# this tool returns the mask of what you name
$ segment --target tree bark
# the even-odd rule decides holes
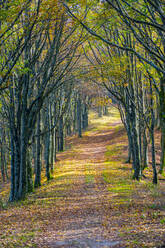
[[[29,192],[33,192],[33,185],[32,172],[32,168],[30,158],[30,153],[28,149],[27,154],[27,180],[26,178],[27,182],[26,184],[27,189],[26,187],[26,192],[31,193]]]
[[[63,120],[63,116],[61,116],[59,120],[59,151],[64,151],[64,133],[63,130],[64,132]]]
[[[47,180],[50,180],[50,160],[49,162],[50,156],[50,132],[47,132],[45,138],[45,158],[46,170],[46,174]],[[47,106],[46,107],[45,127],[48,131],[50,129],[49,110],[49,106]],[[47,104],[48,105],[48,101]]]
[[[41,149],[40,138],[41,140],[40,135],[40,112],[38,113],[37,126],[37,130],[36,135],[37,133],[36,144],[37,142],[36,147],[36,160],[35,163],[36,161],[35,169],[36,167],[35,174],[35,178],[34,187],[36,188],[41,186]]]
[[[151,112],[151,131],[150,129],[151,136],[152,152],[152,161],[153,177],[153,184],[157,184],[157,171],[156,167],[155,154],[155,148],[154,133],[155,117],[153,107],[153,103],[152,94],[153,96],[152,88],[151,79],[150,82],[150,92],[151,98],[150,102]]]
[[[160,96],[159,94],[160,100],[160,115],[161,131],[161,158],[160,173],[163,173],[163,170],[165,166],[165,75],[162,79],[161,77],[160,84]]]
[[[81,100],[80,95],[78,95],[77,104],[77,119],[78,133],[78,137],[81,138],[82,136],[82,123],[81,116],[82,114],[81,107],[82,109],[81,104]]]

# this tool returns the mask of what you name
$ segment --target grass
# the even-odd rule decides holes
[[[104,115],[100,118],[99,118],[97,113],[95,112],[91,112],[90,115],[90,129],[92,126],[92,131],[98,131],[106,129],[112,124],[115,123],[115,122],[120,120],[120,115],[118,111],[117,112],[116,108],[112,108],[111,107],[110,112],[108,115]],[[116,127],[117,128],[121,129],[121,124]],[[87,135],[91,132],[87,133],[89,132],[86,133]]]
[[[112,156],[113,156],[117,155],[118,157],[120,150],[121,152],[122,145],[118,145],[114,144],[116,145],[107,146],[107,150],[105,154],[106,158],[107,156],[107,160],[108,162],[110,157],[112,160]]]
[[[92,167],[94,165],[90,164],[86,164],[85,167],[85,173],[84,171],[85,175],[85,180],[86,184],[91,184],[95,182],[95,174],[94,176],[95,172]]]

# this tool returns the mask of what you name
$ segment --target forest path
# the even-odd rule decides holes
[[[58,160],[59,160],[55,174],[56,180],[58,180],[59,184],[54,192],[57,196],[57,200],[54,207],[54,212],[51,208],[51,219],[44,234],[41,238],[41,246],[58,248],[67,247],[80,248],[124,247],[121,242],[121,240],[113,222],[111,224],[111,230],[106,230],[105,226],[107,215],[107,211],[111,211],[111,205],[109,201],[109,193],[107,189],[107,185],[103,178],[103,173],[107,168],[107,158],[105,155],[107,150],[107,146],[116,142],[116,138],[120,143],[120,138],[123,133],[123,129],[119,130],[120,121],[116,111],[112,111],[109,116],[102,119],[97,118],[93,118],[94,122],[91,125],[90,131],[85,132],[82,138],[71,137],[67,142],[67,145],[70,149],[58,155]]]
[[[96,113],[90,113],[90,122],[89,129],[83,133],[82,139],[75,136],[67,138],[66,147],[66,151],[59,153],[52,180],[47,182],[43,174],[42,179],[42,186],[27,196],[26,200],[9,204],[4,204],[0,211],[0,248],[112,248],[149,248],[162,247],[159,245],[165,243],[165,234],[164,230],[165,220],[165,199],[164,194],[165,184],[164,180],[160,181],[158,186],[152,186],[152,167],[145,170],[146,179],[138,182],[132,180],[132,175],[131,164],[124,164],[127,157],[127,138],[117,110],[111,107],[109,115],[98,118]],[[0,195],[8,197],[9,186]]]

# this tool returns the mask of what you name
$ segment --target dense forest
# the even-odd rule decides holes
[[[156,185],[164,181],[165,153],[165,4],[164,0],[84,0],[80,1],[40,0],[0,0],[0,171],[0,191],[10,187],[10,192],[7,197],[7,204],[18,202],[25,199],[38,188],[42,186],[46,177],[47,182],[54,180],[56,173],[55,169],[58,159],[57,155],[71,148],[67,142],[72,137],[78,138],[77,145],[82,142],[83,132],[89,129],[89,115],[94,111],[100,118],[108,115],[111,121],[110,109],[116,108],[120,115],[120,119],[124,128],[127,139],[127,157],[124,162],[130,170],[129,174],[135,183],[148,179],[147,169],[152,170],[152,176],[149,181]],[[116,156],[122,157],[121,151]],[[139,245],[129,247],[143,247]],[[99,247],[112,247],[99,245]]]

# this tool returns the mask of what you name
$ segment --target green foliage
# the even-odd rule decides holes
[[[162,224],[165,224],[165,218],[164,218],[160,220],[161,225]]]

